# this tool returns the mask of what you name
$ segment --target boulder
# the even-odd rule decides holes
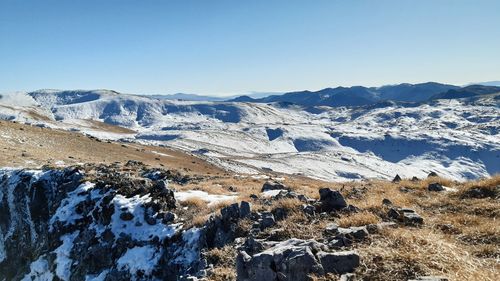
[[[328,188],[323,188],[319,190],[320,198],[320,207],[321,211],[331,212],[332,211],[337,211],[347,207],[347,204],[344,198],[340,192],[335,190],[332,190]]]
[[[296,281],[309,280],[309,274],[324,274],[324,270],[318,259],[313,253],[314,249],[317,249],[319,244],[315,241],[306,241],[298,239],[292,239],[279,243],[264,251],[251,256],[244,251],[240,251],[236,261],[237,277],[237,281],[274,281],[278,280],[287,281]]]
[[[334,235],[338,234],[338,232],[339,226],[335,223],[329,223],[324,230],[325,234],[330,235]]]
[[[240,218],[245,218],[249,216],[251,212],[251,205],[250,203],[245,201],[241,201],[239,208]]]
[[[260,225],[260,229],[264,230],[264,229],[275,225],[276,223],[274,216],[271,212],[264,212],[261,214]]]
[[[272,190],[288,190],[290,189],[283,184],[279,182],[275,181],[268,181],[266,182],[265,182],[261,190],[262,192]]]
[[[414,211],[414,210],[406,208],[391,208],[388,213],[389,218],[391,218],[403,223],[406,225],[413,225],[411,226],[419,225],[423,224],[423,218]]]
[[[240,219],[240,208],[237,202],[233,204],[231,204],[231,205],[221,209],[222,220],[227,221]]]
[[[320,251],[322,252],[317,253],[317,257],[319,258],[320,262],[323,267],[325,273],[330,273],[341,274],[345,273],[352,272],[359,266],[360,262],[360,258],[358,254],[354,251],[348,251],[329,253],[324,252]]]

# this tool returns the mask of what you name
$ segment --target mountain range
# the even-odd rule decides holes
[[[283,103],[283,102],[306,106],[329,106],[333,107],[344,106],[355,106],[370,105],[385,101],[410,102],[422,102],[437,99],[449,99],[475,96],[500,92],[500,87],[493,86],[473,85],[462,87],[451,85],[432,82],[417,84],[410,84],[406,83],[397,85],[391,85],[379,87],[365,87],[361,86],[345,87],[327,88],[317,91],[305,91],[291,92],[280,95],[274,95],[262,98],[254,98],[247,96],[241,96],[229,101],[240,102],[268,103],[277,102]]]

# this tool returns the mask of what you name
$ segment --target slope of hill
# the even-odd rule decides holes
[[[446,177],[462,180],[487,176],[499,172],[500,142],[498,137],[499,129],[499,105],[498,94],[471,99],[440,100],[419,104],[380,103],[376,105],[337,108],[313,106],[303,107],[285,103],[270,104],[258,103],[173,101],[101,91],[38,91],[33,93],[17,94],[15,98],[29,100],[31,104],[17,106],[0,101],[2,118],[14,120],[91,134],[100,138],[131,141],[148,144],[165,145],[193,153],[221,167],[240,173],[258,173],[262,170],[304,175],[332,181],[351,179],[376,178],[390,179],[396,174],[408,177],[423,177],[433,170]],[[101,127],[91,124],[89,120],[127,128],[131,132],[107,132]],[[360,93],[370,94],[361,88]]]

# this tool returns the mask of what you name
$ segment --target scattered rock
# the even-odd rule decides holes
[[[331,212],[332,211],[337,211],[347,207],[347,204],[344,198],[340,192],[335,190],[332,190],[328,188],[323,188],[319,190],[320,198],[320,207],[321,211]]]
[[[260,227],[260,229],[264,230],[264,229],[275,225],[276,223],[274,216],[271,212],[265,212],[261,214]]]
[[[360,257],[356,252],[352,251],[347,251],[330,253],[322,252],[322,251],[317,253],[317,257],[319,258],[320,262],[323,267],[325,273],[330,273],[341,274],[345,273],[352,272],[359,266],[360,262]]]
[[[389,217],[405,224],[405,225],[409,225],[414,226],[423,224],[423,218],[414,211],[414,210],[406,208],[391,208],[388,213]]]
[[[394,204],[388,199],[385,198],[382,200],[382,204],[387,206],[391,206]]]
[[[245,218],[250,215],[251,211],[251,204],[249,202],[243,201],[240,204],[240,209],[239,214],[240,212],[240,218]]]
[[[279,182],[275,181],[268,181],[266,182],[265,182],[261,190],[263,192],[271,190],[291,190],[283,184]]]
[[[433,191],[438,192],[443,191],[445,190],[443,186],[439,183],[435,182],[434,183],[430,183],[428,186],[428,190],[431,191]]]
[[[418,182],[420,179],[418,177],[414,176],[411,178],[412,183],[413,182]]]
[[[295,281],[308,280],[310,274],[315,274],[324,275],[323,267],[317,257],[312,253],[320,250],[321,244],[312,240],[308,241],[297,239],[291,239],[277,244],[266,250],[251,256],[244,251],[240,251],[236,261],[237,273],[237,281],[274,281],[278,280]]]
[[[402,180],[400,176],[398,174],[393,178],[392,182],[394,183],[398,183]]]
[[[324,230],[325,234],[330,235],[334,235],[338,234],[338,232],[339,226],[335,223],[329,223]]]
[[[438,174],[435,172],[433,171],[429,173],[427,177],[430,178],[434,177],[438,177]]]
[[[315,214],[315,207],[311,205],[303,205],[303,209],[302,207],[304,213],[310,216],[314,216]]]

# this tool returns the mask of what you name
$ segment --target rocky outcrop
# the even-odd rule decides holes
[[[338,252],[330,252],[327,246],[312,240],[289,239],[289,240],[272,244],[269,248],[261,252],[251,255],[244,251],[240,251],[236,261],[237,267],[237,281],[273,281],[278,280],[295,281],[310,280],[310,274],[322,275],[329,273],[340,274],[353,271],[359,264],[359,257],[354,251]]]
[[[206,264],[200,254],[203,230],[194,228],[182,231],[181,224],[175,223],[175,213],[176,204],[173,190],[169,189],[166,172],[151,173],[139,163],[130,163],[124,167],[102,166],[89,166],[59,170],[34,171],[20,170],[0,170],[0,280],[83,280],[95,279],[102,280],[177,280],[178,276],[202,275]]]

